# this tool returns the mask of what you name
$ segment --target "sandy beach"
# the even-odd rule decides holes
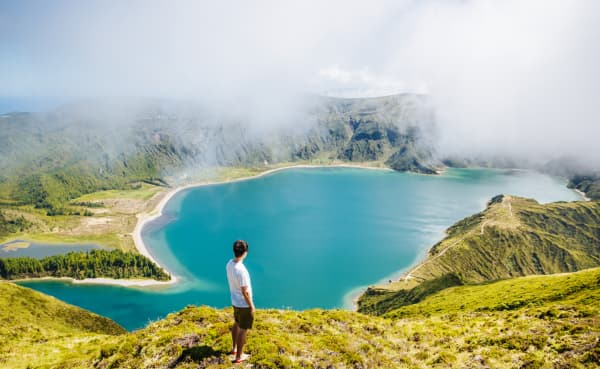
[[[126,287],[139,287],[162,286],[170,285],[174,283],[173,281],[158,281],[151,279],[123,279],[101,278],[88,278],[80,280],[69,277],[38,277],[34,278],[24,278],[6,281],[7,282],[14,282],[25,281],[29,282],[34,281],[34,282],[41,281],[60,281],[83,285],[87,284],[92,285],[96,284],[109,285],[116,285]]]
[[[176,278],[172,277],[170,281],[158,281],[151,279],[122,279],[100,278],[87,278],[82,280],[78,280],[69,278],[73,284],[104,284],[117,285],[127,287],[139,287],[160,286],[164,286],[173,284],[177,282]]]

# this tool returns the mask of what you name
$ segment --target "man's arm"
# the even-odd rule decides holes
[[[249,306],[252,312],[256,311],[251,297],[249,291],[248,286],[242,286],[241,288],[242,294],[246,302]]]

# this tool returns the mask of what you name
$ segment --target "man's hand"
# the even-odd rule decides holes
[[[250,294],[247,286],[242,286],[241,288],[242,294],[246,302],[250,308],[252,314],[254,314],[255,310],[255,307],[252,300],[252,296]]]

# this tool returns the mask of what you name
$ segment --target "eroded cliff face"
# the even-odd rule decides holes
[[[101,189],[122,188],[135,181],[144,181],[164,185],[167,179],[174,180],[178,175],[209,167],[236,166],[262,166],[280,162],[313,161],[385,162],[394,169],[433,173],[433,152],[426,138],[434,131],[432,113],[425,96],[411,95],[397,95],[388,97],[364,99],[313,98],[309,106],[290,121],[259,128],[239,117],[217,117],[197,106],[175,105],[167,108],[158,100],[135,100],[135,103],[115,105],[92,101],[69,105],[48,113],[21,113],[7,114],[0,117],[0,200],[45,207],[56,207],[72,198]]]

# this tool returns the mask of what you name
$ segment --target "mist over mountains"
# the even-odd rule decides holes
[[[587,162],[567,157],[544,161],[535,161],[525,157],[488,154],[479,156],[446,156],[439,146],[440,131],[431,97],[427,95],[402,94],[376,98],[343,98],[307,96],[303,104],[270,124],[255,124],[256,116],[245,117],[235,106],[229,112],[217,111],[194,100],[133,98],[123,99],[90,99],[73,102],[47,112],[5,114],[0,116],[0,199],[5,202],[15,201],[42,207],[54,208],[74,197],[101,189],[120,188],[136,181],[146,181],[161,185],[189,182],[201,173],[225,166],[260,167],[283,162],[307,162],[327,164],[334,162],[378,162],[396,170],[433,174],[444,166],[479,166],[539,169],[552,174],[579,179],[583,187],[593,185],[598,178],[597,173]]]
[[[48,201],[55,204],[89,191],[117,187],[139,180],[179,182],[200,171],[223,166],[263,166],[279,162],[316,161],[327,163],[337,160],[354,162],[381,161],[396,169],[432,173],[439,161],[433,157],[431,133],[435,131],[432,111],[425,96],[405,94],[373,99],[350,99],[311,97],[306,109],[281,124],[259,127],[237,114],[218,114],[195,102],[179,100],[143,99],[109,100],[90,100],[72,103],[46,113],[13,113],[0,116],[0,136],[2,197],[40,205]],[[31,197],[32,188],[65,187],[63,198],[51,200],[43,195]]]
[[[434,112],[436,128],[435,145],[439,156],[491,161],[501,157],[516,163],[531,162],[536,165],[571,156],[589,169],[600,168],[600,146],[595,142],[600,133],[600,83],[599,2],[591,0],[467,1],[402,1],[380,0],[367,3],[354,1],[308,2],[297,4],[262,1],[251,4],[232,2],[207,4],[190,1],[121,2],[109,4],[99,1],[78,2],[63,0],[48,4],[28,0],[0,4],[0,96],[68,96],[77,101],[102,96],[119,101],[125,96],[146,96],[200,102],[204,121],[241,122],[245,133],[265,137],[305,128],[310,119],[302,115],[314,105],[306,95],[323,94],[351,97],[369,97],[398,94],[427,94]],[[210,150],[199,154],[217,163],[230,153],[210,154]]]

